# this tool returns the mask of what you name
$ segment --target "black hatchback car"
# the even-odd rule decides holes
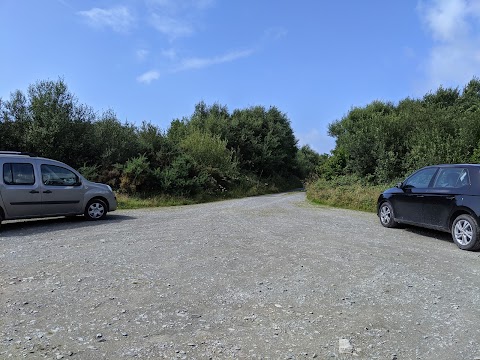
[[[467,250],[475,250],[480,249],[479,229],[480,213],[480,165],[474,164],[453,164],[449,165],[438,165],[425,167],[412,174],[403,182],[398,184],[393,188],[386,190],[379,196],[377,211],[381,224],[385,227],[394,227],[400,224],[409,224],[443,231],[451,233],[453,240],[460,249]]]

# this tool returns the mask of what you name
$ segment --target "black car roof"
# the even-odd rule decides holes
[[[480,164],[471,164],[466,163],[462,164],[442,164],[426,166],[425,168],[440,167],[480,167]]]

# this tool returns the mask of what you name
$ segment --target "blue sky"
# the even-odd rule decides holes
[[[480,71],[480,0],[406,0],[396,1],[374,0],[297,1],[285,0],[48,0],[40,1],[0,0],[0,97],[6,100],[15,89],[24,91],[38,80],[56,80],[62,77],[80,102],[91,106],[100,113],[109,109],[114,110],[120,120],[138,124],[147,120],[166,130],[173,119],[192,115],[196,102],[224,104],[231,111],[257,105],[274,106],[288,115],[300,145],[307,144],[320,153],[329,152],[336,144],[327,134],[328,124],[343,117],[353,106],[363,106],[375,100],[396,102],[407,97],[420,97],[440,86],[461,88]]]

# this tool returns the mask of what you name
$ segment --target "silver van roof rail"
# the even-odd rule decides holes
[[[0,151],[0,155],[4,154],[5,155],[20,155],[34,157],[38,157],[35,154],[27,152],[9,151]]]

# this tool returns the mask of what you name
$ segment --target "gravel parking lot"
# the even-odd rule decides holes
[[[159,358],[204,359],[242,358],[261,359],[480,359],[480,253],[460,251],[447,234],[415,228],[384,229],[374,214],[315,206],[306,202],[304,193],[288,193],[190,206],[113,212],[103,221],[91,223],[78,218],[7,222],[0,228],[0,358],[97,359]]]

